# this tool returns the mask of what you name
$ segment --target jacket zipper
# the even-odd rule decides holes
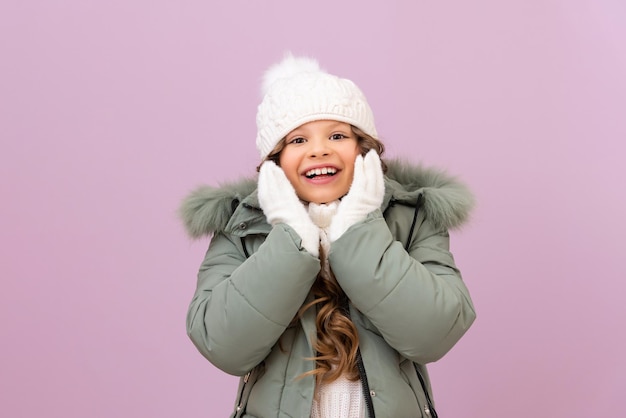
[[[362,358],[361,354],[360,347],[357,347],[357,354],[356,358],[358,370],[365,402],[368,413],[368,418],[375,418],[375,415],[372,396],[370,390],[366,372],[364,364]],[[341,307],[348,319],[352,320],[350,313],[350,308],[349,303],[347,297],[342,303]]]
[[[437,418],[439,417],[434,407],[427,388],[423,377],[419,370],[417,364],[413,363],[414,368],[420,383],[426,399],[426,404],[424,407],[424,411],[428,417]]]
[[[244,392],[252,371],[249,371],[243,378],[243,384],[239,395],[237,404],[235,412],[236,417],[240,416],[240,414],[243,408],[243,396]]]
[[[359,347],[357,350],[357,366],[362,386],[363,393],[369,418],[375,418],[375,415],[373,405],[373,401],[372,396],[370,391],[367,377],[363,361],[361,355]]]

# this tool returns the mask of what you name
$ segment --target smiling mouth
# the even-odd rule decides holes
[[[324,168],[319,168],[308,170],[308,171],[304,173],[305,177],[306,177],[310,179],[314,178],[318,176],[332,176],[336,174],[337,173],[337,169],[332,167],[322,167]]]

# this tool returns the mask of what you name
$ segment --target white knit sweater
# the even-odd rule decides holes
[[[350,381],[342,375],[340,378],[331,383],[323,383],[317,387],[311,411],[311,418],[364,418],[365,407],[361,384],[360,380],[354,381]]]

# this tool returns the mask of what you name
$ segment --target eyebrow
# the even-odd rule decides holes
[[[328,121],[330,122],[334,122],[336,123],[329,124],[327,128],[329,132],[335,130],[341,125],[345,123],[347,126],[347,128],[341,127],[340,131],[341,130],[350,133],[352,133],[351,125],[347,123],[339,121]],[[302,127],[298,127],[292,131],[283,138],[286,140],[295,137],[303,136],[307,136],[308,132],[305,128],[303,133]]]

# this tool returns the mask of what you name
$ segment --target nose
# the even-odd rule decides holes
[[[319,139],[310,140],[309,143],[310,143],[309,156],[311,158],[317,158],[329,155],[331,151],[328,142],[325,138],[317,138]]]

